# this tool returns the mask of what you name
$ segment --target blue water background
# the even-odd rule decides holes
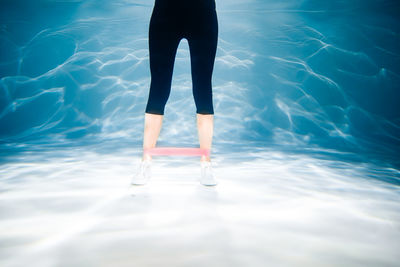
[[[199,157],[158,157],[153,160],[151,181],[145,186],[128,186],[140,163],[145,108],[150,84],[148,28],[154,0],[34,0],[0,0],[0,266],[215,266],[219,267],[266,266],[384,266],[397,267],[400,260],[400,171],[399,142],[400,2],[371,0],[324,1],[308,0],[216,0],[220,32],[213,79],[215,122],[212,156],[213,170],[219,184],[215,187],[204,187],[198,181],[200,176]],[[158,146],[198,146],[195,107],[191,90],[190,60],[187,40],[182,40],[176,58],[171,95],[166,107]]]
[[[246,153],[271,148],[299,153],[313,153],[341,160],[374,161],[390,166],[399,166],[400,136],[400,45],[400,5],[398,1],[359,0],[343,1],[322,1],[216,0],[219,23],[219,38],[213,78],[215,122],[213,145],[215,155],[239,151]],[[90,145],[106,153],[128,148],[135,155],[140,156],[143,134],[144,112],[149,90],[150,76],[148,55],[148,29],[153,3],[147,0],[135,1],[124,0],[110,1],[20,1],[1,1],[0,22],[0,123],[1,159],[7,162],[22,152],[85,146]],[[158,146],[198,146],[194,100],[191,91],[190,61],[187,40],[182,40],[176,58],[171,95],[166,107],[162,131],[158,142]]]

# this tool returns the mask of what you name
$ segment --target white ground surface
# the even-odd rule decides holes
[[[198,183],[200,168],[195,157],[154,157],[152,181],[146,186],[129,186],[130,178],[138,165],[140,159],[124,153],[117,155],[101,155],[82,150],[72,152],[61,157],[41,156],[42,162],[28,155],[21,161],[2,164],[0,174],[0,266],[229,266],[397,266],[400,261],[400,188],[367,176],[398,176],[394,169],[380,169],[364,164],[348,164],[269,151],[247,155],[244,161],[239,153],[228,158],[216,157],[214,170],[220,184],[215,187],[204,187]]]

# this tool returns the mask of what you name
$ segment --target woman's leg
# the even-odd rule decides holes
[[[213,132],[213,115],[211,114],[197,114],[197,123],[200,148],[204,149],[208,149],[211,151]],[[211,161],[210,156],[204,156],[204,154],[201,158],[201,161]]]
[[[145,113],[145,124],[144,128],[143,147],[143,151],[146,149],[155,147],[161,129],[163,117],[163,115],[153,114],[149,113]],[[143,160],[150,160],[152,159],[151,155],[143,153]]]
[[[143,150],[155,147],[161,129],[165,106],[170,95],[173,70],[176,52],[181,38],[178,31],[175,26],[174,19],[174,14],[167,10],[165,10],[165,6],[155,6],[151,17],[149,31],[149,54],[151,77],[150,91],[145,111],[145,121],[143,143]],[[143,160],[152,159],[151,155],[143,153]],[[164,4],[164,2],[155,2],[159,4]]]
[[[193,88],[193,94],[196,106],[198,132],[200,145],[200,148],[208,149],[211,151],[213,132],[213,121],[214,115],[212,89],[212,76],[214,63],[216,54],[218,35],[218,22],[215,9],[205,9],[200,11],[197,15],[192,17],[196,19],[192,23],[192,31],[188,37],[191,59],[192,80]],[[202,156],[200,161],[210,161],[210,156]]]

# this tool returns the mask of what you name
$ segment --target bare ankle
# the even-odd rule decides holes
[[[207,157],[203,155],[203,157],[202,155],[200,161],[202,162],[206,161],[210,162],[211,161],[210,157]]]
[[[145,160],[151,161],[152,159],[153,158],[149,155],[145,155],[147,154],[143,155],[142,160],[143,161],[147,161]]]

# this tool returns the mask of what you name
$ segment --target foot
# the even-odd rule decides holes
[[[151,176],[151,160],[142,160],[138,169],[136,173],[133,177],[131,181],[131,184],[136,185],[143,185],[147,183]]]
[[[201,174],[200,183],[203,185],[209,186],[213,186],[217,185],[217,181],[215,179],[210,161],[201,161]]]

